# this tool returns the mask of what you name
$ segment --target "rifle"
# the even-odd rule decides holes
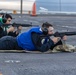
[[[64,35],[69,36],[76,35],[76,31],[72,31],[74,32],[55,32],[54,34],[48,35],[41,35],[41,37],[51,36],[60,37],[62,38]]]
[[[40,25],[36,25],[28,24],[17,23],[13,23],[11,24],[2,24],[2,26],[10,26],[11,25],[15,27],[20,27],[18,26],[27,27],[38,26]]]

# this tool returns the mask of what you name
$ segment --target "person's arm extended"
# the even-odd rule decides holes
[[[19,35],[15,33],[17,32],[16,31],[14,32],[9,32],[8,35],[11,36],[15,37]]]
[[[12,29],[11,30],[13,31],[10,31],[10,27],[9,30],[9,31],[8,35],[11,36],[15,37],[18,36],[18,35],[21,31],[22,30],[22,26],[19,26],[15,32],[12,32],[15,30],[13,28],[15,27],[11,27]]]
[[[44,44],[41,43],[42,40],[39,34],[35,33],[33,33],[31,34],[32,40],[37,50],[41,51],[42,52],[48,51],[50,48],[50,47],[54,45],[54,43],[49,37],[49,41]]]

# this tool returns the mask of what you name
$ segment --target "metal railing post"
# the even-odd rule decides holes
[[[23,0],[21,0],[21,7],[20,11],[21,9],[20,13],[22,14],[22,9],[23,11],[22,7],[23,9],[22,5],[23,7]]]

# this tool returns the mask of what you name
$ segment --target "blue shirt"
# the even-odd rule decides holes
[[[40,36],[42,34],[42,30],[41,32],[40,27],[33,27],[35,28],[31,28],[29,31],[21,33],[21,34],[17,36],[17,39],[18,45],[24,49],[31,51],[36,50],[36,49],[32,41],[31,34],[33,32],[35,32],[39,34]]]

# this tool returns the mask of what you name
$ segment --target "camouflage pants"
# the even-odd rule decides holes
[[[66,44],[62,45],[59,45],[55,47],[54,48],[52,51],[53,52],[76,52],[76,47],[72,45]]]

